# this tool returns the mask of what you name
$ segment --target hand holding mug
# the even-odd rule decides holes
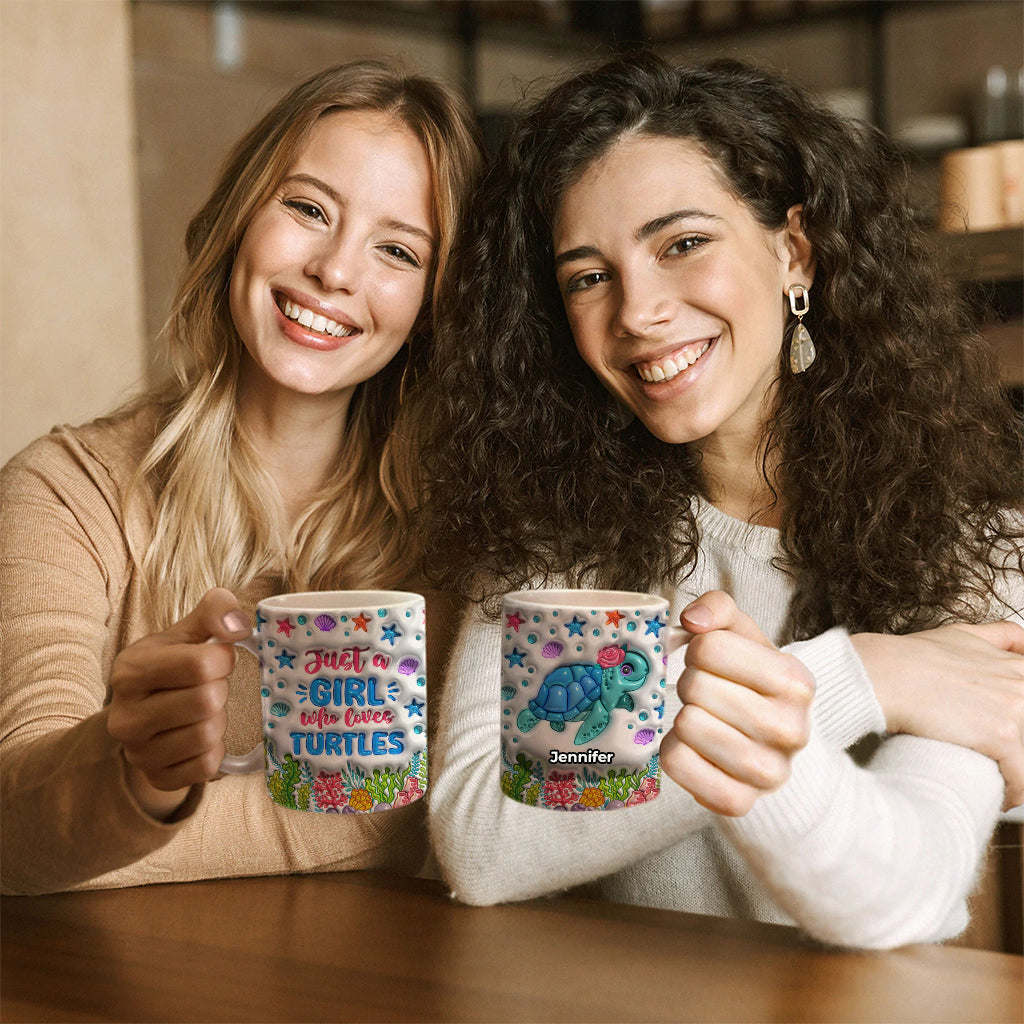
[[[810,713],[815,685],[809,670],[796,658],[778,650],[727,594],[711,591],[690,604],[681,615],[682,626],[693,635],[686,647],[685,667],[677,686],[684,705],[661,745],[661,765],[664,772],[693,795],[699,803],[720,815],[737,816],[745,815],[760,797],[780,787],[789,777],[792,758],[807,744],[810,734]]]
[[[228,679],[236,660],[232,642],[250,634],[250,625],[233,594],[224,588],[214,588],[205,595],[193,611],[165,631],[148,636],[122,650],[114,660],[111,673],[111,699],[106,726],[111,736],[121,742],[128,768],[128,780],[134,794],[147,812],[162,819],[182,805],[189,787],[216,777],[224,752]]]

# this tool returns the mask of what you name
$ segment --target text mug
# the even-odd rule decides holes
[[[237,775],[265,768],[268,791],[275,802],[287,808],[330,813],[372,812],[403,806],[424,796],[427,780],[425,600],[421,595],[397,591],[328,591],[276,595],[257,605],[257,627],[251,638],[236,643],[259,658],[264,742],[246,755],[225,757],[220,770]]]
[[[504,595],[502,611],[501,744],[501,788],[507,796],[530,805],[560,810],[608,810],[644,803],[656,797],[661,789],[658,753],[663,727],[666,657],[690,635],[669,623],[668,602],[661,597],[635,592],[583,590],[528,590]]]

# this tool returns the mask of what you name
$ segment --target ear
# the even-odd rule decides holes
[[[782,233],[782,241],[789,259],[784,281],[785,290],[794,285],[801,285],[809,289],[813,283],[815,271],[815,259],[812,246],[803,229],[802,205],[796,204],[787,211],[787,221]]]

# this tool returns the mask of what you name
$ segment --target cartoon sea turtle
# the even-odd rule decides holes
[[[557,732],[564,731],[566,721],[583,721],[574,738],[575,745],[587,744],[600,735],[610,721],[610,712],[617,707],[633,710],[633,702],[628,692],[638,688],[643,684],[650,670],[649,662],[643,654],[627,650],[626,646],[609,645],[598,651],[598,664],[579,663],[558,667],[545,677],[537,694],[519,714],[517,721],[520,730],[525,734],[543,719]]]

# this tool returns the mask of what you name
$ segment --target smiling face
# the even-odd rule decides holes
[[[355,387],[381,370],[397,353],[411,331],[424,301],[436,240],[430,166],[423,144],[407,127],[381,112],[360,110],[329,112],[318,121],[299,155],[270,199],[256,211],[244,234],[232,267],[229,310],[246,352],[242,373],[245,387],[265,395],[335,395],[347,403]]]
[[[669,443],[701,442],[714,437],[739,439],[744,446],[755,445],[762,432],[764,400],[777,374],[785,321],[784,298],[790,283],[810,284],[810,252],[799,226],[799,207],[791,209],[788,224],[778,231],[766,230],[728,188],[720,172],[696,142],[687,139],[639,135],[622,138],[566,191],[552,232],[557,276],[567,316],[580,355],[611,393],[638,416],[652,434]]]

